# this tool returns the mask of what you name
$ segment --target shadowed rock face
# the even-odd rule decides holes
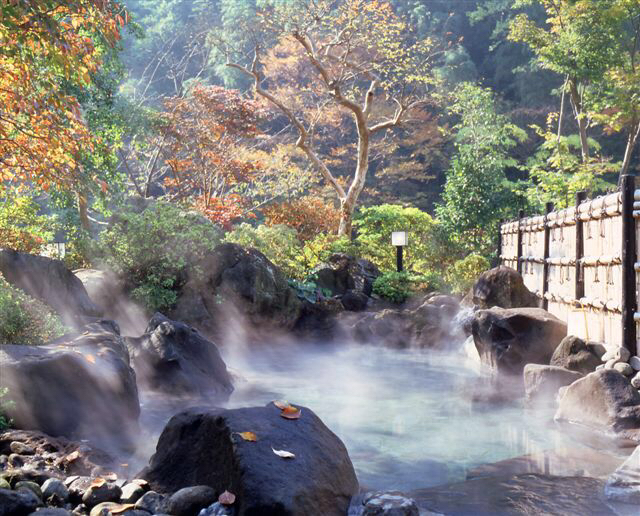
[[[202,277],[190,278],[180,294],[176,308],[170,316],[174,319],[186,322],[209,334],[220,334],[226,325],[226,321],[228,304],[232,304],[240,317],[244,317],[250,324],[267,326],[287,330],[292,329],[300,314],[301,303],[282,271],[268,260],[263,254],[254,249],[245,249],[236,244],[228,243],[216,247],[198,266],[203,273]]]
[[[143,386],[150,389],[176,395],[191,395],[198,394],[226,400],[233,390],[231,378],[215,344],[207,340],[195,329],[185,324],[170,320],[157,312],[150,321],[143,337],[126,339],[139,383]]]
[[[497,307],[476,312],[472,324],[472,332],[476,348],[483,363],[488,366],[496,373],[511,375],[521,375],[526,364],[548,364],[552,354],[567,332],[567,325],[545,310],[537,308],[502,309]]]
[[[257,407],[228,410],[195,409],[175,415],[163,430],[148,468],[139,475],[149,481],[154,490],[162,492],[173,492],[192,485],[208,485],[220,493],[227,489],[237,495],[236,506],[239,515],[258,514],[298,515],[319,514],[329,516],[346,514],[350,499],[358,490],[358,482],[344,444],[321,421],[311,410],[303,407],[300,419],[288,420],[280,416],[280,410],[272,404],[263,407]],[[244,441],[238,432],[254,432],[257,436],[257,442]],[[295,454],[295,458],[285,459],[276,455],[272,449],[289,451]]]
[[[493,307],[509,308],[538,307],[539,303],[538,297],[526,287],[520,274],[515,270],[505,266],[499,266],[480,275],[471,290],[464,299],[464,304],[468,306],[474,306],[480,309],[485,309]]]
[[[524,369],[524,382],[526,398],[529,403],[536,404],[540,404],[555,405],[556,396],[560,388],[569,385],[583,376],[579,372],[573,371],[560,367],[550,365],[532,364],[527,364]]]
[[[90,299],[81,281],[66,267],[62,261],[6,249],[0,249],[0,272],[9,283],[23,290],[31,296],[39,299],[52,308],[64,319],[67,324],[76,324],[86,317],[97,317],[101,315],[101,311]]]
[[[9,388],[15,406],[9,410],[9,416],[13,418],[17,428],[41,431],[53,436],[62,436],[73,439],[86,439],[106,449],[130,449],[139,430],[137,422],[140,412],[135,374],[129,363],[129,353],[115,326],[107,322],[87,325],[83,333],[67,335],[45,346],[0,345],[0,384]]]
[[[586,342],[579,338],[574,336],[567,336],[557,347],[552,356],[550,364],[585,374],[595,371],[596,367],[601,364],[601,357],[606,350],[603,345],[592,342]]]
[[[573,383],[566,389],[560,398],[558,410],[555,415],[555,421],[576,424],[613,437],[640,443],[640,393],[632,387],[629,381],[624,375],[613,369],[603,369],[592,373]]]

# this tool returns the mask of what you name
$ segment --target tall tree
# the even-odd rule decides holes
[[[297,133],[297,144],[326,183],[332,187],[339,200],[341,216],[338,234],[351,236],[353,214],[367,177],[372,140],[405,123],[415,109],[430,100],[436,82],[432,71],[438,52],[434,41],[429,38],[416,38],[410,27],[396,15],[388,2],[358,0],[328,1],[291,0],[286,2],[278,2],[261,15],[259,31],[246,26],[255,43],[250,60],[224,41],[218,42],[228,59],[228,66],[242,72],[253,80],[255,93],[267,101],[284,115]],[[356,128],[355,167],[346,187],[331,169],[329,160],[319,154],[314,145],[315,126],[335,107],[348,114]],[[277,94],[271,86],[275,79],[264,59],[266,50],[283,43],[295,46],[304,58],[308,72],[297,93],[308,97],[315,107],[313,112],[298,110],[288,99]]]

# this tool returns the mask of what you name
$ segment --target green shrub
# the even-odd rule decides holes
[[[6,415],[8,409],[12,408],[14,404],[11,400],[2,400],[8,393],[8,389],[0,386],[0,432],[4,431],[10,427],[12,423],[11,419]]]
[[[489,261],[486,257],[476,254],[471,254],[461,260],[457,261],[447,269],[446,276],[446,280],[453,293],[460,294],[465,294],[473,285],[475,281],[481,273],[489,269],[490,265]]]
[[[354,225],[357,231],[356,241],[362,257],[368,259],[374,263],[384,272],[390,272],[396,269],[396,252],[391,243],[391,232],[396,231],[408,231],[408,246],[404,248],[405,256],[405,267],[416,273],[426,273],[434,269],[437,264],[435,257],[434,233],[435,223],[430,215],[414,207],[405,207],[398,205],[383,204],[383,205],[362,208],[354,221]]]
[[[27,295],[20,290],[13,287],[0,276],[0,344],[22,344],[37,345],[58,337],[64,334],[65,328],[59,318],[43,303]]]
[[[0,246],[28,253],[38,253],[46,243],[51,241],[54,233],[50,231],[51,223],[50,217],[38,214],[40,207],[31,197],[25,196],[10,195],[0,203]]]
[[[125,280],[133,298],[139,301],[150,311],[164,310],[172,307],[177,298],[177,293],[187,279],[188,274],[198,274],[197,263],[220,243],[221,230],[199,214],[186,211],[175,205],[159,202],[153,204],[140,213],[132,212],[120,213],[113,217],[110,227],[101,234],[98,246],[100,258],[105,264]]]
[[[426,292],[440,289],[440,282],[439,278],[435,273],[423,274],[414,274],[406,271],[400,272],[387,272],[378,277],[373,284],[373,293],[394,303],[402,303],[407,300],[410,296],[419,292]]]

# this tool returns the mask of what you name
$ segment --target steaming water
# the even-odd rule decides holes
[[[280,351],[252,352],[243,363],[229,363],[243,378],[236,381],[236,390],[228,403],[228,407],[255,406],[280,398],[310,408],[345,442],[362,486],[369,488],[406,490],[464,480],[468,470],[480,465],[552,448],[565,438],[549,424],[553,413],[524,411],[521,401],[510,405],[480,404],[472,402],[472,395],[482,379],[461,357],[462,353],[442,355],[425,352],[401,351],[369,346],[349,346],[341,348],[307,349],[286,348]]]

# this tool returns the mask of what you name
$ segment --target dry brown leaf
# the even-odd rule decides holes
[[[106,484],[106,480],[104,478],[98,477],[91,482],[90,487],[93,488],[97,488],[101,487]]]
[[[293,406],[289,406],[282,410],[282,411],[280,415],[284,418],[289,419],[299,419],[301,415],[301,410]]]
[[[239,432],[238,434],[243,440],[252,442],[256,442],[257,440],[257,435],[253,432],[248,431],[246,432]]]
[[[113,515],[115,515],[123,513],[134,508],[136,504],[123,504],[113,509],[110,509],[109,512]]]
[[[273,453],[282,458],[288,459],[292,459],[295,458],[295,454],[291,452],[284,450],[277,450],[272,447],[272,449]]]
[[[273,401],[274,405],[278,408],[282,410],[286,409],[286,408],[290,407],[290,405],[287,401],[279,400],[275,400],[277,401]]]
[[[235,502],[236,498],[234,494],[230,492],[225,490],[218,498],[218,502],[223,505],[231,505]]]

